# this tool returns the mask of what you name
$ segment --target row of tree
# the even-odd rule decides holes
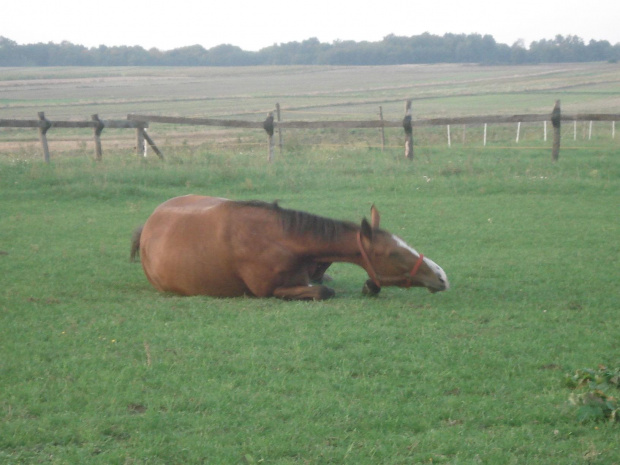
[[[426,33],[410,37],[390,35],[377,42],[338,41],[328,44],[313,38],[304,41],[275,44],[255,52],[247,51],[232,45],[221,45],[208,49],[198,45],[163,51],[154,48],[147,50],[139,46],[96,47],[88,48],[68,42],[56,43],[43,43],[20,45],[10,39],[0,36],[0,66],[240,66],[263,65],[381,65],[408,64],[455,63],[512,64],[604,61],[617,62],[620,58],[620,43],[613,45],[609,42],[592,40],[587,44],[579,37],[558,35],[553,39],[532,42],[528,49],[521,40],[510,46],[498,43],[491,35],[468,34],[446,34],[442,36]]]

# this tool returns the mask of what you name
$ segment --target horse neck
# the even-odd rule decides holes
[[[363,260],[357,242],[357,235],[360,230],[352,230],[341,233],[337,238],[331,240],[327,240],[311,236],[305,237],[302,243],[302,250],[299,251],[304,255],[309,256],[318,261],[331,262],[343,262],[354,263],[362,266]]]

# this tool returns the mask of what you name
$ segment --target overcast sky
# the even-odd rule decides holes
[[[316,37],[322,42],[332,43],[337,40],[378,41],[387,35],[413,36],[427,32],[439,35],[446,33],[475,33],[492,35],[497,42],[511,45],[520,38],[528,45],[535,40],[554,38],[558,34],[579,36],[587,42],[592,39],[620,43],[620,0],[590,0],[586,1],[554,0],[513,0],[509,2],[498,0],[378,0],[265,0],[198,0],[107,0],[102,2],[79,0],[16,0],[3,7],[0,16],[0,35],[22,44],[67,41],[89,47],[126,45],[165,50],[198,44],[208,49],[216,45],[231,44],[249,51],[272,45]]]

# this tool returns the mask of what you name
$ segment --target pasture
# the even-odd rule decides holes
[[[380,106],[385,120],[400,121],[404,117],[404,100],[412,98],[414,119],[483,115],[511,115],[529,113],[550,113],[557,98],[562,100],[562,113],[617,113],[620,106],[620,64],[587,63],[526,66],[428,65],[361,67],[298,66],[231,68],[159,68],[137,67],[103,68],[3,68],[0,74],[0,118],[37,119],[37,111],[43,111],[49,120],[89,120],[93,113],[104,119],[124,119],[130,113],[170,116],[240,119],[262,122],[277,102],[282,106],[282,120],[377,120]],[[213,150],[265,150],[266,138],[263,131],[240,132],[234,129],[151,124],[149,132],[164,153],[173,153],[180,146],[205,146]],[[381,144],[378,130],[336,131],[299,131],[285,131],[285,144],[291,151],[314,145],[377,147]],[[93,148],[92,130],[52,130],[47,133],[52,154],[63,152],[80,156]],[[35,130],[6,130],[0,127],[0,154],[39,157],[41,151]],[[109,150],[130,150],[136,145],[133,131],[105,129],[102,135],[104,153]],[[415,133],[416,146],[446,144],[446,128],[432,128]],[[453,127],[453,143],[479,147],[483,139],[480,127],[470,126],[463,136],[459,128]],[[494,126],[489,128],[489,144],[502,145],[515,138],[516,126]],[[523,124],[521,144],[542,140],[542,125]],[[586,124],[579,123],[577,143],[573,143],[573,128],[566,124],[563,129],[563,145],[579,145],[587,134]],[[403,147],[403,130],[391,129],[385,131],[387,147]],[[610,139],[610,123],[596,123],[593,135]]]
[[[558,163],[550,162],[549,143],[532,142],[533,147],[420,146],[412,163],[403,158],[401,148],[343,147],[290,147],[270,165],[265,162],[264,149],[221,148],[169,142],[166,163],[152,157],[142,160],[123,147],[105,152],[103,162],[93,162],[91,151],[76,148],[46,164],[24,146],[0,156],[0,463],[168,464],[335,463],[367,464],[452,463],[619,464],[618,423],[578,420],[565,379],[577,369],[620,365],[618,200],[620,192],[618,142],[607,137],[563,151]],[[131,233],[162,201],[187,192],[241,199],[279,200],[282,206],[359,222],[374,202],[382,214],[382,224],[446,269],[452,289],[435,295],[420,289],[385,288],[377,298],[365,298],[360,292],[367,275],[361,268],[339,263],[329,269],[336,298],[322,302],[287,302],[274,299],[183,297],[158,293],[150,286],[139,265],[128,261]]]

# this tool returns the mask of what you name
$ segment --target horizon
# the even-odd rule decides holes
[[[533,40],[528,43],[522,40],[518,40],[512,44],[505,43],[498,40],[491,34],[475,33],[459,33],[447,32],[443,34],[435,34],[428,32],[422,32],[424,33],[405,36],[393,34],[389,34],[378,40],[346,40],[336,39],[330,42],[322,41],[315,37],[309,37],[305,39],[292,41],[275,43],[261,48],[257,50],[248,50],[236,44],[222,43],[207,47],[201,44],[188,44],[169,49],[163,49],[156,47],[147,47],[137,44],[129,45],[131,44],[108,45],[104,43],[91,46],[66,40],[56,41],[20,43],[13,39],[2,35],[0,37],[15,43],[19,46],[44,45],[61,45],[66,42],[71,45],[88,49],[96,49],[101,47],[112,48],[121,48],[125,47],[130,48],[138,47],[147,51],[154,50],[164,53],[177,50],[199,46],[206,50],[224,46],[230,46],[238,48],[245,52],[258,53],[267,48],[295,43],[302,43],[314,40],[318,40],[320,44],[327,45],[334,45],[345,42],[364,43],[376,43],[384,41],[388,37],[392,36],[399,37],[418,37],[427,34],[437,37],[443,37],[448,35],[461,36],[481,36],[479,37],[491,36],[495,40],[496,44],[502,45],[513,46],[518,44],[525,49],[529,50],[532,44],[544,41],[551,41],[560,36],[566,38],[574,37],[580,40],[586,45],[591,41],[600,42],[604,41],[608,42],[613,46],[620,45],[620,41],[615,43],[607,39],[590,39],[589,41],[578,35],[574,34],[565,35],[561,34],[554,34],[553,37],[546,37]]]

